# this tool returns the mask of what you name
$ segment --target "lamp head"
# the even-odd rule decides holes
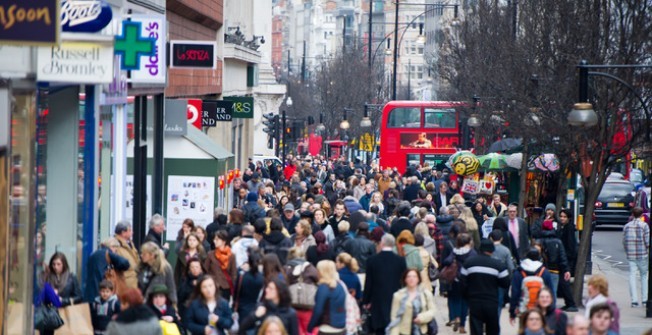
[[[286,105],[289,107],[291,107],[293,103],[292,98],[288,96],[287,100],[286,101]]]
[[[592,127],[598,124],[598,116],[592,107],[592,104],[587,102],[581,103],[576,103],[573,107],[567,118],[568,122],[571,126],[584,127]]]
[[[372,124],[370,118],[367,116],[366,116],[362,118],[360,122],[360,127],[367,128],[372,126]]]
[[[345,120],[342,120],[340,124],[340,128],[345,130],[348,129],[349,129],[350,125],[348,121],[349,120],[343,119]]]
[[[468,120],[467,121],[467,125],[470,127],[475,128],[481,126],[481,122],[479,119],[476,114],[472,114]]]

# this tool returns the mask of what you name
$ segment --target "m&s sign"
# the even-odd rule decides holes
[[[253,97],[225,97],[224,100],[231,101],[233,102],[233,115],[232,113],[233,118],[253,118],[254,112],[254,101]]]

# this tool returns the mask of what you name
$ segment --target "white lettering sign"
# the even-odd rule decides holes
[[[84,83],[111,83],[113,78],[113,46],[108,44],[84,43],[64,43],[60,46],[52,47],[39,47],[37,57],[37,81],[61,82]]]
[[[61,25],[63,26],[67,24],[71,27],[88,22],[92,21],[98,18],[98,17],[102,11],[102,5],[100,1],[84,1],[70,0],[63,3],[61,11]]]
[[[147,84],[165,84],[167,79],[166,72],[166,39],[165,16],[132,15],[130,20],[142,23],[141,37],[154,38],[156,41],[155,45],[156,51],[155,55],[151,56],[144,56],[141,60],[141,70],[131,71],[131,75],[130,82],[138,84],[140,83]]]

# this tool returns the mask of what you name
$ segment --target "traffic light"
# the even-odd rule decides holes
[[[264,120],[262,122],[266,127],[262,130],[268,134],[268,148],[273,150],[274,146],[274,140],[278,137],[279,119],[278,115],[274,115],[273,113],[268,113],[263,115]]]

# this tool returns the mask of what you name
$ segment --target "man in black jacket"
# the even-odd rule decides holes
[[[390,322],[390,316],[393,294],[401,288],[401,278],[407,267],[405,259],[392,251],[395,245],[395,237],[389,234],[385,234],[381,240],[381,251],[367,260],[365,284],[364,289],[363,302],[364,308],[368,309],[371,313],[371,317],[368,334],[385,335],[385,329]]]
[[[575,233],[575,226],[570,220],[572,214],[570,210],[566,209],[562,209],[559,214],[559,224],[557,230],[557,234],[563,245],[567,257],[568,265],[568,269],[571,275],[574,273],[578,249],[578,242]],[[565,305],[562,309],[569,312],[576,312],[577,308],[573,297],[570,285],[570,280],[563,280],[560,278],[558,286],[559,295],[564,298]]]
[[[283,225],[280,219],[276,218],[272,218],[270,224],[270,232],[268,235],[264,235],[262,240],[259,243],[259,247],[263,252],[264,254],[275,253],[283,265],[285,265],[287,261],[287,256],[290,249],[293,245],[293,242],[282,233]]]
[[[408,218],[410,214],[411,207],[410,203],[406,201],[402,201],[398,206],[396,211],[399,217],[394,219],[392,223],[390,228],[390,232],[394,237],[398,237],[399,234],[404,230],[408,230],[413,233],[413,227],[411,222]]]
[[[163,250],[166,256],[168,255],[169,251],[169,243],[163,243],[163,239],[162,234],[166,229],[165,224],[165,219],[159,214],[154,214],[151,218],[149,224],[149,230],[142,243],[153,242]]]
[[[412,201],[417,199],[418,197],[418,191],[422,189],[419,182],[419,178],[415,176],[412,176],[407,178],[407,185],[403,193],[403,199],[411,203]]]
[[[471,335],[482,335],[485,326],[487,335],[496,335],[500,334],[499,316],[497,312],[499,307],[498,302],[498,288],[501,287],[507,289],[510,284],[510,276],[505,264],[498,260],[490,257],[496,248],[490,240],[482,240],[480,247],[480,254],[468,258],[464,263],[460,271],[461,275],[460,279],[462,284],[463,291],[468,299],[471,319],[470,323]]]

